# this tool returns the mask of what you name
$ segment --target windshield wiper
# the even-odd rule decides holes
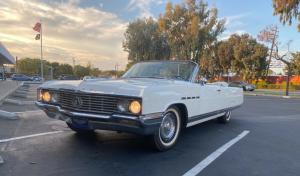
[[[130,77],[126,77],[129,78],[148,78],[161,79],[167,79],[165,77],[161,77],[151,76],[132,76]]]

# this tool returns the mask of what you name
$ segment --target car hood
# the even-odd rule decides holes
[[[166,86],[172,84],[181,84],[184,82],[182,81],[169,80],[163,79],[159,79],[144,78],[140,79],[126,79],[104,80],[97,80],[75,81],[51,81],[47,82],[40,86],[41,88],[56,89],[66,89],[87,92],[91,92],[109,94],[132,96],[142,97],[143,94],[145,89],[151,87],[156,86]]]

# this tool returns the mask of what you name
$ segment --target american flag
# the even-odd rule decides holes
[[[40,34],[41,28],[41,23],[39,22],[37,22],[33,28],[33,30],[39,32]]]

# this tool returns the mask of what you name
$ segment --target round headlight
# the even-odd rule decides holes
[[[141,104],[137,101],[132,101],[129,106],[129,108],[130,112],[136,114],[140,113],[141,109]]]
[[[48,102],[52,101],[51,100],[51,96],[49,92],[47,91],[46,91],[42,93],[42,97],[43,101]]]

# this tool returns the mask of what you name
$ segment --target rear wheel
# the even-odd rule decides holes
[[[223,116],[219,117],[218,116],[218,121],[221,123],[228,123],[230,121],[231,117],[231,111],[227,111]]]
[[[180,111],[175,107],[171,107],[167,109],[163,116],[162,122],[159,129],[156,131],[153,137],[153,139],[156,149],[158,149],[160,151],[164,151],[169,149],[173,147],[176,143],[178,139],[180,133],[181,127],[181,118]]]

